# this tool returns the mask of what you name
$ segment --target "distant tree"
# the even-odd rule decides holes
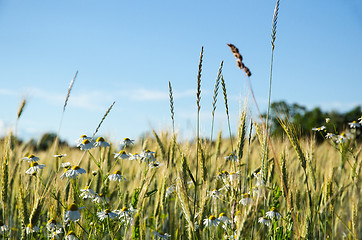
[[[279,101],[271,104],[271,129],[272,135],[280,136],[284,133],[283,128],[280,126],[278,118],[287,119],[294,124],[298,132],[302,136],[310,135],[313,127],[319,127],[326,124],[326,118],[330,118],[332,123],[334,124],[338,133],[340,133],[350,126],[347,124],[356,120],[361,117],[361,106],[357,106],[350,111],[345,113],[340,113],[336,111],[324,112],[318,107],[315,108],[309,111],[305,107],[295,103],[293,104],[289,104],[284,101]],[[323,137],[318,134],[316,136],[318,141],[322,141]],[[334,131],[334,127],[329,130]],[[266,114],[262,115],[265,119]]]
[[[57,134],[55,133],[44,133],[39,139],[36,146],[37,150],[46,150],[50,148],[54,143],[57,137]],[[59,140],[59,145],[61,146],[66,144],[66,142],[61,140]]]

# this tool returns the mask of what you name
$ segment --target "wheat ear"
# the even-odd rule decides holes
[[[105,119],[111,110],[115,103],[115,101],[114,101],[107,110],[103,117],[102,118],[95,131],[92,136],[92,138],[95,136],[102,124]]]

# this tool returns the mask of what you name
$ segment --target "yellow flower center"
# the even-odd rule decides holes
[[[145,152],[148,153],[152,152],[151,151],[147,149]]]
[[[35,162],[32,162],[31,165],[31,167],[37,166],[39,164]]]
[[[36,156],[32,154],[31,154],[29,155],[28,156],[29,160],[30,158],[34,158]]]
[[[105,141],[103,137],[98,137],[96,141],[97,142],[104,142]]]
[[[228,175],[229,174],[228,171],[225,170],[220,173]]]
[[[83,189],[89,189],[89,186],[87,186]]]
[[[80,139],[81,138],[86,138],[88,136],[84,135],[81,135]]]
[[[130,139],[128,138],[124,138],[124,141],[130,141]]]
[[[121,155],[126,153],[124,152],[126,151],[123,150],[119,151],[120,156]]]
[[[213,215],[212,214],[209,218],[209,220],[213,220],[212,221],[216,219],[217,218]]]
[[[108,209],[105,209],[105,212],[107,215],[112,212]]]
[[[68,209],[70,211],[78,211],[78,208],[76,204],[74,203],[70,205],[69,204]]]
[[[33,227],[31,223],[30,223],[26,226],[31,229],[33,228]]]
[[[69,231],[68,234],[68,236],[72,235],[75,236],[75,235],[74,231]]]
[[[104,195],[105,194],[101,193],[100,192],[99,197],[103,197]]]
[[[114,174],[118,174],[121,175],[121,172],[118,170],[117,169],[114,173]]]
[[[128,211],[128,208],[126,207],[124,207],[120,210],[123,212]]]
[[[225,216],[225,212],[224,214],[223,212],[219,214],[219,218]]]
[[[80,167],[76,165],[71,168],[74,170],[79,170],[80,168]]]
[[[241,196],[244,198],[250,198],[250,194],[248,193],[246,193]]]
[[[276,208],[274,207],[273,206],[270,210],[270,211],[275,212],[277,212]]]
[[[85,139],[82,141],[82,145],[83,143],[84,145],[89,143],[91,142],[87,139]]]

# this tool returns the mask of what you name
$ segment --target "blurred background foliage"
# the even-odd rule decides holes
[[[330,133],[340,134],[347,129],[349,129],[348,123],[359,120],[357,119],[361,117],[361,106],[357,106],[347,112],[341,113],[334,110],[330,111],[324,111],[318,107],[311,110],[309,110],[304,106],[295,103],[291,104],[284,101],[278,101],[271,104],[272,111],[271,112],[272,123],[271,126],[271,131],[272,135],[277,136],[281,136],[285,133],[279,122],[278,118],[284,119],[287,118],[295,125],[300,136],[309,136],[313,133],[311,128],[319,127],[323,125],[326,126],[326,132],[332,132]],[[319,134],[316,134],[317,141],[322,141],[323,137]],[[356,133],[359,138],[359,141],[361,141],[361,133],[359,128]],[[326,124],[326,118],[330,118],[330,123]],[[265,119],[266,114],[262,115]]]

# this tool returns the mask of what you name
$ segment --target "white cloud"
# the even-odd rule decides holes
[[[92,91],[84,93],[77,93],[71,92],[68,101],[67,106],[72,107],[84,109],[93,111],[97,111],[106,109],[109,104],[113,101],[112,95],[101,91]],[[39,88],[31,88],[27,90],[27,94],[30,98],[39,99],[55,105],[60,108],[64,106],[65,99],[66,97],[66,93],[52,92]]]
[[[129,89],[125,90],[123,89],[120,93],[120,95],[132,100],[139,101],[160,101],[169,100],[169,92],[167,91],[154,90],[142,88],[138,88],[140,89]],[[195,90],[186,90],[184,91],[178,92],[174,92],[173,95],[174,95],[174,99],[178,99],[188,97],[194,95],[195,95]]]
[[[12,96],[16,96],[19,94],[15,91],[14,91],[7,89],[0,89],[0,95]]]

